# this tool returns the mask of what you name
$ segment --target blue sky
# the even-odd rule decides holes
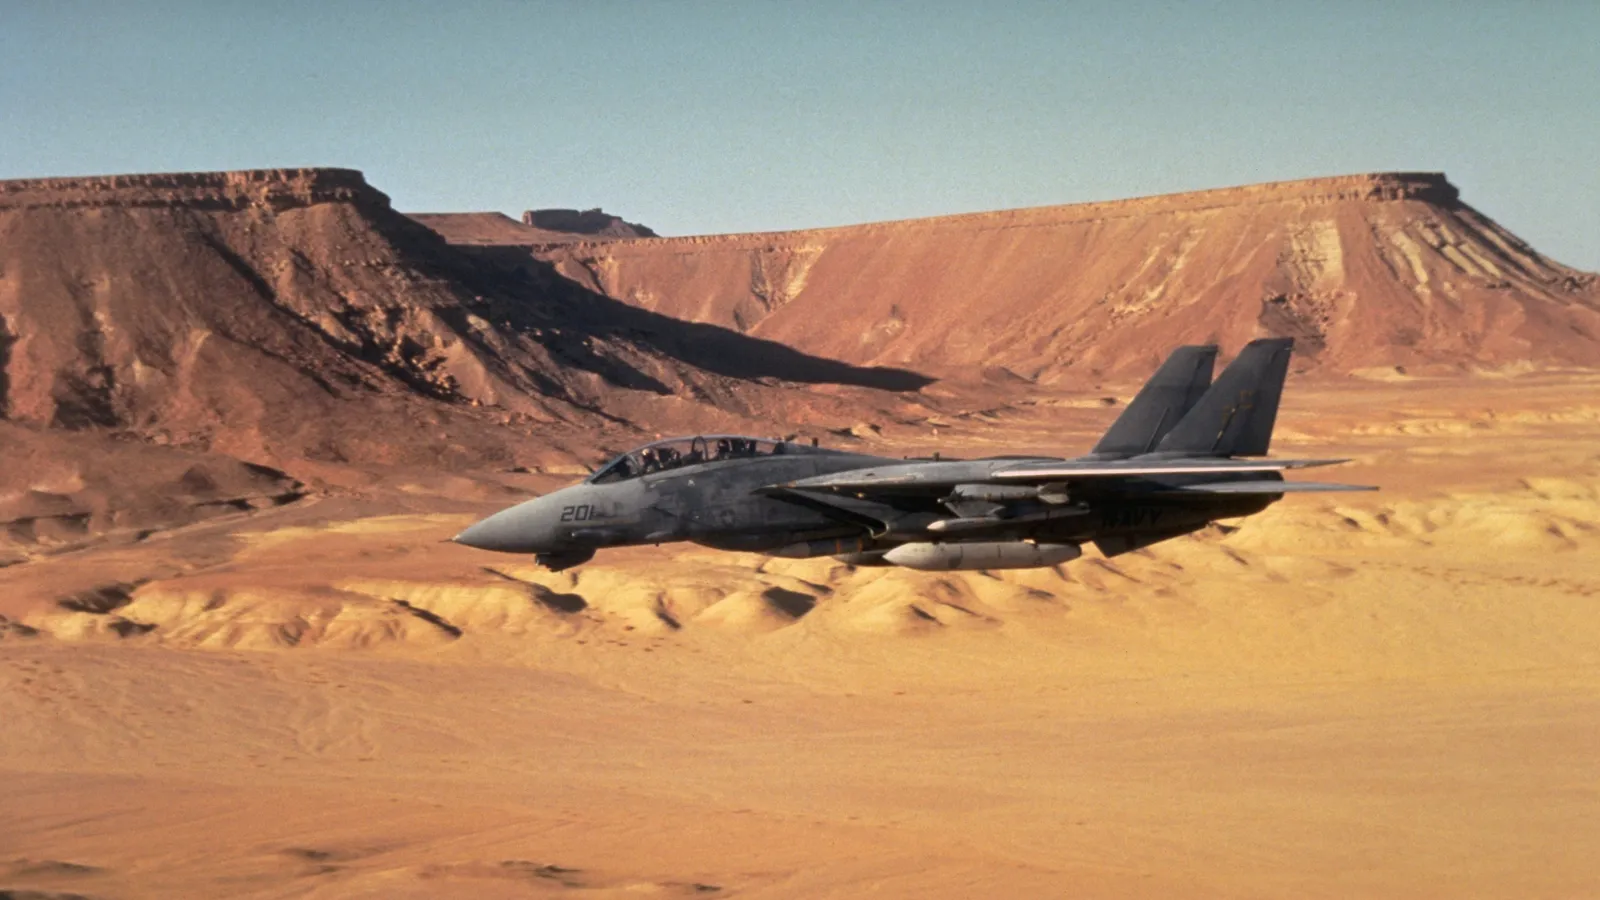
[[[1471,203],[1559,261],[1600,271],[1600,2],[1205,3],[733,2],[245,2],[0,2],[0,177],[318,165],[358,167],[404,211],[601,207],[670,234],[782,229],[1125,197],[1273,180],[1391,169],[1446,171]]]

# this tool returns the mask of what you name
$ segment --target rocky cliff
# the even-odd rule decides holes
[[[367,184],[360,171],[334,168],[301,168],[199,173],[167,173],[33,179],[0,181],[0,210],[98,208],[179,207],[213,210],[240,210],[254,207],[281,210],[323,203],[350,203],[377,209],[388,209],[388,197]]]
[[[944,374],[994,366],[1046,382],[1145,372],[1174,344],[1213,340],[1231,349],[1258,335],[1292,335],[1299,340],[1301,366],[1327,375],[1390,366],[1461,370],[1594,364],[1600,360],[1600,303],[1593,276],[1554,263],[1459,199],[1458,190],[1438,173],[1384,173],[1255,185],[1120,201],[1004,211],[806,231],[543,245],[533,252],[579,284],[643,308],[727,327],[851,363],[895,365]]]
[[[538,265],[506,268],[464,252],[390,207],[388,198],[350,169],[298,169],[0,182],[0,417],[32,427],[109,432],[276,465],[304,459],[455,467],[507,462],[549,443],[562,429],[582,442],[607,427],[668,428],[680,420],[723,420],[767,403],[784,389],[753,382],[768,379],[914,388],[921,381],[882,383],[877,373],[807,356],[714,326],[683,323],[594,294]]]
[[[628,222],[599,208],[583,210],[553,208],[524,211],[521,222],[525,225],[546,230],[606,238],[646,238],[657,237],[656,232],[645,226]]]
[[[406,213],[408,217],[435,232],[451,244],[466,246],[527,246],[582,239],[580,236],[531,227],[500,212],[466,212],[462,213]]]
[[[582,211],[567,209],[525,210],[520,221],[498,212],[430,213],[407,213],[408,217],[436,232],[451,244],[467,246],[528,246],[581,241],[609,240],[658,236],[650,229],[596,209]]]

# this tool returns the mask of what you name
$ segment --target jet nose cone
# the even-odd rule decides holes
[[[491,551],[521,553],[538,552],[541,548],[538,510],[530,502],[497,513],[467,528],[452,538],[454,542],[478,549]]]
[[[501,534],[501,529],[493,525],[491,521],[486,519],[475,524],[455,535],[451,540],[456,543],[482,550],[499,550],[505,542],[505,535]]]
[[[480,521],[460,532],[450,539],[454,542],[478,549],[493,549],[484,545],[489,542],[487,532],[491,531],[486,527],[487,521]]]

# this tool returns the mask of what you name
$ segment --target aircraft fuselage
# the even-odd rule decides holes
[[[1293,342],[1282,338],[1251,341],[1213,384],[1210,371],[1218,348],[1208,345],[1177,348],[1087,455],[1079,458],[1003,457],[974,460],[898,460],[736,435],[713,435],[659,441],[620,455],[579,484],[504,510],[457,535],[456,541],[483,549],[537,554],[540,561],[556,569],[583,563],[599,548],[690,541],[713,547],[794,557],[833,556],[854,564],[901,565],[919,569],[998,568],[1052,565],[1075,558],[1090,541],[1109,557],[1193,532],[1216,520],[1257,513],[1289,492],[1368,490],[1364,486],[1284,481],[1282,471],[1331,464],[1342,460],[1273,460],[1266,457]]]
[[[1135,485],[1133,490],[1091,492],[1055,505],[1038,499],[1023,507],[1011,503],[1006,516],[955,517],[941,500],[917,493],[871,499],[833,496],[809,504],[803,492],[768,493],[766,488],[835,473],[903,466],[961,471],[975,466],[974,475],[1017,463],[1017,459],[907,463],[902,460],[794,446],[781,455],[706,461],[610,483],[585,483],[567,487],[500,512],[467,530],[456,540],[482,549],[537,554],[550,565],[584,560],[601,548],[689,541],[720,549],[799,556],[880,553],[908,543],[1038,542],[1068,544],[1190,532],[1220,518],[1248,515],[1267,507],[1278,495],[1153,498],[1142,494],[1181,482],[1181,478]],[[970,522],[963,530],[941,531],[936,523]]]

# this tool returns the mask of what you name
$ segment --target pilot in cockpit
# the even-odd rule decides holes
[[[719,460],[731,458],[733,455],[733,442],[726,438],[720,438],[716,441],[714,459]]]

